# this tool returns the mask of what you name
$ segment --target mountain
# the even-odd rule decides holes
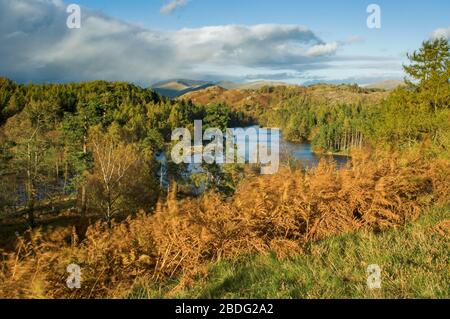
[[[270,81],[256,81],[252,82],[238,83],[226,81],[221,81],[223,82],[218,82],[216,85],[225,89],[230,90],[237,90],[235,89],[244,90],[257,90],[263,87],[268,86],[272,87],[283,86],[294,86],[296,85],[285,83],[286,82]]]
[[[387,80],[379,82],[378,82],[366,85],[363,87],[370,89],[378,89],[389,90],[387,91],[393,90],[400,86],[402,86],[404,85],[404,81],[400,80]]]
[[[368,105],[377,104],[388,96],[389,92],[378,90],[371,90],[352,85],[340,84],[342,85],[322,84],[307,86],[297,86],[293,85],[285,86],[280,85],[273,87],[269,90],[243,89],[226,89],[218,85],[209,87],[205,89],[191,92],[179,97],[178,100],[190,100],[196,104],[203,105],[223,103],[230,106],[235,110],[254,118],[258,118],[262,111],[266,109],[277,109],[286,105],[287,101],[292,101],[292,103],[303,103],[306,101],[312,105],[324,105],[337,106],[345,104],[351,104],[355,105],[359,103]]]
[[[173,80],[164,81],[153,84],[151,88],[161,95],[166,97],[175,98],[189,93],[199,91],[214,86],[220,87],[227,90],[257,90],[266,86],[274,87],[283,86],[294,86],[294,85],[282,82],[270,81],[259,81],[240,83],[228,81],[212,82],[198,80],[180,79],[171,79]]]
[[[205,81],[194,80],[180,79],[175,79],[156,83],[152,85],[152,89],[161,95],[166,97],[175,98],[182,95],[187,94],[187,93],[204,89],[214,85],[213,83]]]

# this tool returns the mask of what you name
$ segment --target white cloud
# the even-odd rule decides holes
[[[178,53],[184,55],[183,58],[193,63],[200,62],[235,64],[251,66],[266,65],[276,65],[303,62],[309,56],[308,50],[311,46],[322,42],[312,31],[303,26],[293,25],[285,25],[268,24],[252,26],[232,25],[206,27],[195,29],[183,29],[171,34],[171,41],[176,47]]]
[[[160,11],[165,14],[170,14],[178,8],[182,7],[187,5],[188,1],[189,0],[171,0],[171,1],[162,7]]]
[[[365,41],[364,37],[360,36],[351,36],[346,39],[346,40],[341,43],[345,44],[349,44],[348,45],[352,44],[361,43]]]
[[[37,82],[61,82],[99,79],[129,81],[147,85],[153,82],[170,78],[191,78],[215,80],[244,78],[249,74],[304,74],[317,70],[327,70],[332,62],[346,57],[334,56],[341,44],[336,42],[326,43],[307,27],[299,25],[266,24],[249,26],[239,25],[212,26],[168,32],[150,30],[123,22],[82,8],[82,29],[67,29],[66,24],[66,5],[60,0],[0,0],[0,74],[22,82],[32,81]],[[349,61],[363,60],[372,61],[378,57],[348,57]]]
[[[315,45],[307,50],[307,55],[310,56],[315,56],[328,55],[336,53],[338,46],[337,42],[333,42],[331,43],[327,43]]]
[[[438,39],[443,38],[449,40],[450,38],[450,27],[448,28],[440,28],[435,30],[431,33],[431,37],[434,39]]]

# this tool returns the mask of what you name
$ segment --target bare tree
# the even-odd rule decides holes
[[[137,148],[134,145],[125,143],[109,132],[104,134],[97,132],[92,135],[91,141],[95,165],[94,170],[90,177],[91,186],[96,187],[95,196],[100,203],[100,207],[104,210],[105,218],[110,225],[113,218],[120,210],[119,203],[124,195],[127,182],[132,176],[134,171],[140,160]]]

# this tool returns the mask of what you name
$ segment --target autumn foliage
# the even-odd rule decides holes
[[[322,162],[317,168],[306,172],[285,170],[270,176],[255,176],[242,182],[234,196],[227,199],[215,193],[208,193],[197,199],[177,199],[176,186],[172,188],[167,200],[160,202],[154,213],[140,215],[109,227],[106,223],[101,222],[89,227],[85,239],[80,241],[73,230],[65,228],[45,232],[38,229],[18,238],[16,252],[4,253],[0,268],[0,297],[17,298],[29,297],[80,298],[124,297],[134,284],[145,281],[159,283],[176,276],[181,279],[181,285],[188,285],[194,277],[204,275],[208,263],[223,259],[231,260],[247,254],[275,252],[279,258],[288,258],[293,255],[305,253],[311,243],[339,233],[352,232],[362,228],[377,231],[399,226],[418,217],[425,206],[449,202],[450,186],[450,164],[445,160],[429,162],[419,159],[402,161],[393,156],[388,159],[373,160],[363,156],[355,156],[351,164],[340,170],[336,170],[333,163]],[[78,263],[82,269],[82,289],[71,290],[66,287],[66,267],[71,263]]]

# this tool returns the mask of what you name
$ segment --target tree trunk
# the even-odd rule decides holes
[[[27,205],[27,215],[28,223],[31,228],[34,228],[36,225],[34,213],[34,200],[30,200]]]
[[[32,157],[30,144],[28,142],[27,149],[27,157],[28,161],[27,166],[27,180],[26,184],[27,200],[27,212],[28,222],[30,226],[30,227],[34,228],[35,226],[34,209],[34,195],[35,193],[32,178],[32,169],[31,165],[32,161]]]
[[[67,186],[68,176],[68,162],[69,161],[65,160],[64,169],[64,188],[63,186],[64,190],[65,190]]]
[[[81,186],[81,194],[80,213],[81,217],[83,220],[86,216],[87,207],[86,198],[86,187],[84,181]],[[86,124],[84,128],[83,143],[83,153],[86,158],[87,152],[87,128]]]
[[[109,228],[112,228],[112,200],[111,191],[108,186],[107,195],[107,217],[106,215],[107,223]]]

